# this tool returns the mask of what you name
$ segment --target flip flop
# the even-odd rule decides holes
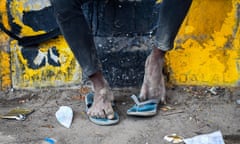
[[[105,118],[101,118],[93,117],[89,116],[89,120],[95,124],[102,126],[107,126],[117,124],[119,121],[119,116],[115,111],[114,114],[114,118],[112,119]],[[91,106],[92,106],[93,102],[94,94],[92,93],[88,93],[85,98],[86,109],[86,113]]]
[[[157,111],[159,100],[155,99],[151,99],[143,102],[139,102],[139,98],[135,95],[133,95],[130,97],[134,100],[135,104],[134,106],[127,110],[127,114],[129,115],[136,116],[142,116],[146,117],[149,116],[153,116],[157,114]]]

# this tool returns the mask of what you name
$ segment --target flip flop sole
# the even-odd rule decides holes
[[[134,100],[135,104],[135,105],[131,107],[131,108],[127,110],[127,114],[133,116],[141,116],[145,117],[149,116],[153,116],[157,114],[158,104],[158,100],[156,99],[151,99],[146,101],[140,102],[138,97],[134,95],[133,95],[130,97]]]
[[[127,112],[128,115],[135,116],[141,116],[145,117],[149,116],[153,116],[157,114],[157,112],[155,109],[154,111],[140,112]]]
[[[89,116],[90,121],[94,123],[95,124],[102,126],[109,126],[114,125],[118,123],[119,123],[119,117],[117,113],[115,111],[114,115],[114,119],[101,118],[97,118],[91,117]]]
[[[114,117],[113,119],[101,118],[97,118],[89,116],[88,117],[90,121],[97,125],[103,126],[107,126],[114,125],[118,123],[119,123],[119,116],[115,111],[114,113]],[[90,93],[86,95],[85,100],[86,107],[86,111],[88,111],[88,109],[92,106],[94,94],[92,93]]]

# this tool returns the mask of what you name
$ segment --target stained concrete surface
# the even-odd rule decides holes
[[[85,112],[84,95],[86,89],[71,88],[53,89],[25,90],[16,90],[0,92],[0,114],[4,114],[13,108],[17,107],[34,109],[35,111],[23,121],[0,119],[0,144],[41,144],[44,138],[49,137],[56,139],[58,144],[120,144],[168,144],[163,139],[164,136],[174,133],[187,138],[197,135],[204,134],[219,130],[222,132],[226,144],[240,144],[240,106],[235,101],[240,98],[240,88],[207,87],[185,86],[168,86],[167,91],[168,101],[167,105],[173,109],[165,111],[159,108],[158,115],[149,118],[133,117],[125,115],[127,110],[134,102],[129,98],[133,94],[138,94],[140,88],[115,88],[114,91],[116,102],[115,110],[120,114],[120,123],[113,126],[98,126],[90,122]],[[65,128],[58,123],[55,117],[55,113],[59,107],[63,105],[72,107],[74,114],[74,119],[70,129]]]

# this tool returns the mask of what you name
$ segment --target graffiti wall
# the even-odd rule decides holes
[[[51,87],[69,86],[79,84],[82,78],[81,69],[67,44],[62,36],[57,36],[59,32],[56,27],[56,23],[50,19],[44,19],[45,16],[54,17],[48,14],[52,11],[49,0],[0,0],[0,21],[4,26],[5,30],[11,32],[14,36],[20,40],[9,39],[7,35],[2,32],[0,34],[0,83],[1,89],[10,87],[19,88],[28,88]],[[233,86],[240,86],[240,30],[239,26],[240,12],[240,0],[193,0],[190,10],[177,36],[174,49],[166,54],[166,71],[169,77],[169,82],[181,85],[210,85]],[[104,55],[109,53],[108,49],[102,56],[102,62],[105,63],[104,67],[106,68],[105,75],[109,76],[108,80],[116,85],[127,86],[136,85],[140,83],[143,75],[143,70],[144,62],[140,62],[146,58],[146,53],[139,52],[135,53],[134,51],[119,54],[115,53],[108,56]],[[115,46],[111,38],[107,38],[108,46],[110,45],[110,49]],[[102,43],[96,43],[98,48],[106,49]],[[135,49],[140,44],[133,43]],[[36,39],[35,35],[41,36],[41,39]],[[121,67],[122,62],[129,63]],[[36,21],[29,21],[32,17]],[[140,50],[145,48],[140,45]],[[161,0],[156,2],[161,4]],[[127,70],[127,66],[132,67]],[[118,60],[117,55],[121,56]]]
[[[12,77],[12,83],[15,88],[36,88],[49,86],[52,87],[68,86],[72,85],[79,84],[82,76],[81,70],[72,53],[68,46],[62,37],[57,37],[57,38],[50,40],[32,48],[33,47],[23,47],[18,45],[16,41],[12,41],[10,46],[11,48],[11,57],[12,63],[11,61]]]
[[[9,45],[9,37],[4,33],[0,31],[0,90],[3,90],[4,88],[11,87],[11,73],[10,62]]]

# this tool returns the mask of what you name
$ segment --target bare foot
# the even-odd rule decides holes
[[[140,95],[140,100],[142,101],[152,99],[158,99],[160,103],[166,104],[166,91],[165,87],[164,78],[162,71],[164,62],[164,53],[162,52],[158,49],[154,48],[150,55],[148,57],[145,64],[145,72],[144,79],[141,90]]]
[[[89,110],[88,110],[87,114],[92,117],[103,118],[113,119],[114,117],[114,112],[112,107],[113,95],[112,91],[111,91],[109,86],[107,82],[103,77],[101,73],[98,73],[94,76],[89,78],[92,80],[94,87],[94,92],[95,92],[94,96],[94,100],[93,104]]]

